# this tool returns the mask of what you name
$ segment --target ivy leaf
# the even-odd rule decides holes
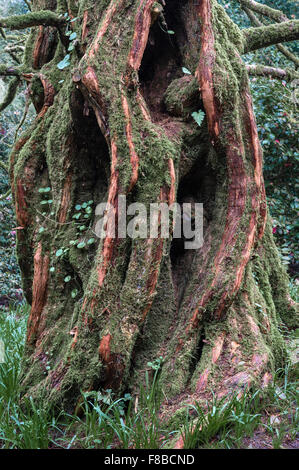
[[[66,283],[70,281],[71,280],[71,276],[69,275],[65,277],[64,280]]]
[[[175,32],[171,30],[168,30],[167,33],[173,35],[175,34]]]
[[[39,229],[39,233],[43,233],[45,230],[45,228],[44,227],[40,227]]]
[[[76,31],[75,33],[74,31],[73,34],[72,32],[69,38],[71,42],[72,41],[76,39],[77,35]]]
[[[61,248],[57,250],[56,253],[56,257],[58,257],[62,256],[63,252],[63,248],[62,250]]]
[[[78,290],[77,289],[73,289],[71,293],[71,297],[74,298],[77,296],[78,292]]]
[[[84,248],[86,244],[84,243],[86,242],[80,242],[77,246],[77,248],[82,249]]]
[[[61,61],[57,64],[57,68],[61,70],[62,70],[69,66],[70,64],[70,54],[67,54],[62,61]]]
[[[197,112],[193,112],[191,115],[198,125],[200,127],[204,119],[205,115],[206,114],[202,111],[200,110]]]
[[[191,75],[191,73],[187,68],[183,67],[182,66],[182,70],[184,74]]]

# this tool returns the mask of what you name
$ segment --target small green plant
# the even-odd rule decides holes
[[[198,110],[200,111],[195,112],[194,111],[191,115],[195,121],[198,125],[200,127],[204,119],[205,115],[205,114],[202,110]]]
[[[89,200],[89,201],[76,205],[75,208],[76,211],[72,217],[73,219],[73,223],[76,227],[76,234],[77,238],[74,240],[70,240],[69,244],[72,246],[76,246],[78,249],[82,249],[95,243],[95,238],[93,237],[83,239],[81,238],[83,233],[87,232],[91,225],[92,209],[93,200]]]
[[[76,43],[77,37],[77,33],[72,31],[71,28],[71,23],[77,20],[77,18],[75,18],[71,19],[68,13],[64,13],[66,14],[62,15],[65,19],[67,23],[66,32],[65,31],[65,36],[67,36],[69,40],[69,44],[67,50],[68,52],[62,60],[57,64],[57,69],[62,70],[70,66],[71,53],[74,49]]]

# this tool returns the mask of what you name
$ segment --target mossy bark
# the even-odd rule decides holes
[[[262,169],[262,153],[258,139],[246,68],[240,56],[245,38],[216,1],[167,1],[159,17],[154,0],[92,0],[53,3],[53,10],[78,19],[68,24],[80,39],[71,54],[71,65],[62,71],[56,67],[66,54],[64,45],[55,39],[55,50],[49,54],[46,47],[40,48],[40,33],[51,34],[49,29],[33,29],[27,47],[24,67],[32,73],[30,92],[37,110],[37,116],[31,127],[18,141],[11,155],[11,179],[18,223],[18,252],[26,297],[31,304],[25,356],[22,368],[22,389],[24,394],[44,399],[74,412],[81,391],[97,388],[112,388],[119,394],[133,389],[142,379],[148,361],[159,356],[165,358],[160,380],[175,409],[188,398],[194,400],[213,392],[223,394],[232,388],[258,381],[269,382],[271,372],[287,359],[280,326],[283,321],[290,327],[295,324],[295,310],[288,297],[287,277],[280,264],[267,215]],[[106,238],[79,250],[72,240],[85,241],[92,237],[95,221],[92,217],[89,229],[82,235],[73,223],[76,206],[92,200],[94,205],[107,200],[116,212],[119,195],[126,195],[128,202],[202,202],[204,206],[204,246],[198,250],[184,250],[178,240],[152,239]],[[51,209],[44,211],[39,188],[50,188]],[[191,112],[205,110],[206,119],[200,129],[191,116]],[[189,68],[194,76],[183,76],[182,66]],[[43,3],[34,0],[33,11],[43,8]]]

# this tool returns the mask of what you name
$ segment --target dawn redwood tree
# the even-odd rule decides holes
[[[118,395],[135,390],[151,360],[162,356],[161,383],[164,389],[168,411],[173,412],[185,403],[208,397],[212,390],[222,396],[232,390],[258,382],[266,386],[275,370],[287,359],[282,328],[295,326],[295,308],[288,294],[288,280],[274,244],[264,188],[261,147],[259,142],[250,92],[248,74],[264,74],[287,80],[297,77],[294,71],[245,64],[241,55],[267,46],[299,38],[299,21],[286,18],[282,13],[250,0],[239,1],[253,19],[264,15],[268,24],[240,30],[215,0],[32,0],[29,14],[0,19],[1,31],[31,28],[22,64],[16,68],[2,63],[0,73],[12,77],[4,105],[12,100],[20,80],[28,81],[28,92],[38,113],[33,124],[17,141],[11,154],[10,173],[18,227],[18,255],[26,298],[31,305],[22,375],[22,392],[73,411],[79,403],[80,391],[110,388]],[[204,206],[204,245],[198,250],[185,250],[183,240],[158,238],[136,239],[107,237],[101,240],[93,236],[96,220],[94,208],[98,203],[108,201],[117,213],[119,195],[125,195],[128,203],[201,202]],[[191,114],[205,112],[205,121],[200,127]]]

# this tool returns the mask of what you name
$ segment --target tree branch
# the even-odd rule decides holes
[[[12,30],[18,30],[40,25],[47,26],[62,27],[65,23],[65,19],[59,16],[55,13],[48,10],[42,11],[29,13],[22,15],[9,16],[4,18],[0,18],[0,28],[6,28]]]
[[[266,76],[270,78],[276,78],[281,80],[290,81],[291,81],[295,79],[299,79],[299,74],[295,71],[291,69],[287,68],[283,69],[274,67],[265,66],[263,65],[247,64],[246,67],[247,71],[249,75],[257,76],[261,76],[265,77]]]
[[[10,81],[7,92],[2,102],[1,104],[0,102],[0,112],[2,112],[13,100],[16,94],[18,85],[20,80],[20,77],[18,76],[14,76],[12,80]]]
[[[299,67],[299,60],[289,49],[284,46],[280,44],[277,44],[276,47],[281,53],[296,65],[296,67]],[[258,26],[264,26],[264,25],[251,10],[245,7],[243,7],[243,9],[249,18],[253,25]]]
[[[254,28],[250,28],[243,30],[244,38],[245,40],[244,53],[252,52],[258,49],[267,47],[273,45],[279,44],[281,42],[287,42],[299,39],[299,20],[293,20],[291,21],[287,21],[282,23],[265,26]]]
[[[21,77],[21,73],[19,69],[16,67],[10,66],[10,67],[4,64],[0,64],[0,76],[10,76]]]
[[[238,0],[242,7],[246,7],[249,9],[274,20],[278,22],[290,21],[288,20],[290,19],[279,10],[276,10],[266,5],[257,2],[253,0]]]

